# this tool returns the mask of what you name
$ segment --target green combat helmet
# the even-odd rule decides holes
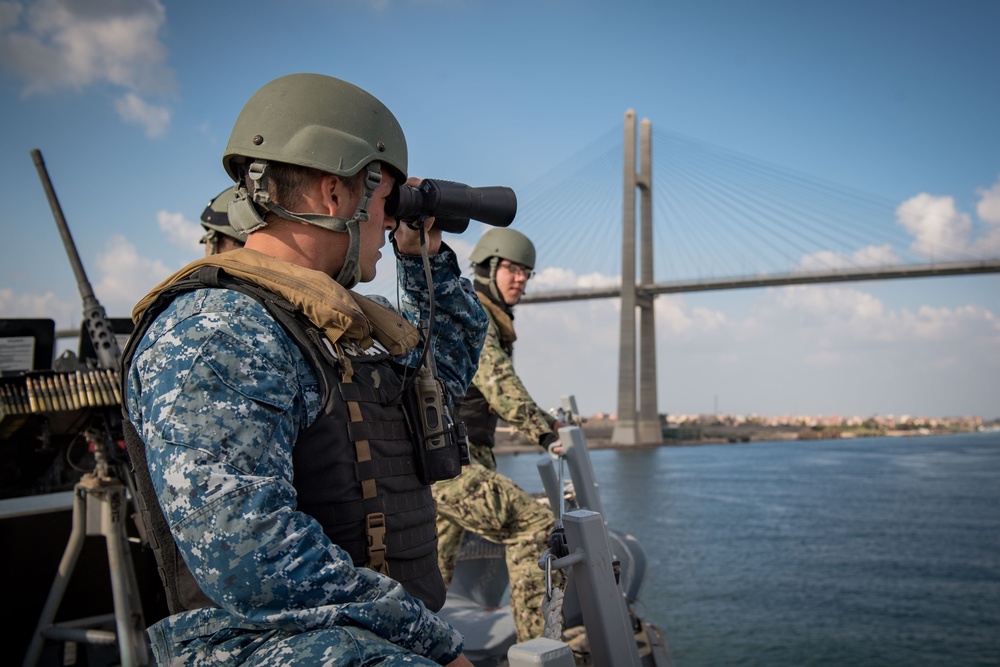
[[[470,259],[473,264],[481,264],[494,256],[533,269],[535,264],[535,249],[531,241],[523,234],[515,230],[507,228],[490,228],[483,234],[470,255]]]
[[[372,95],[354,85],[333,77],[317,74],[304,73],[283,76],[264,85],[246,103],[236,121],[223,157],[224,168],[237,184],[236,198],[229,208],[230,222],[236,230],[248,233],[265,226],[264,213],[271,212],[285,219],[317,225],[329,230],[349,233],[350,243],[344,266],[336,280],[350,289],[360,280],[359,252],[360,240],[359,223],[367,220],[371,197],[381,181],[381,164],[386,165],[400,185],[405,180],[407,171],[407,148],[402,128],[388,108]],[[361,201],[352,218],[293,213],[270,201],[267,184],[267,167],[271,161],[312,168],[346,178],[365,171]],[[254,181],[252,197],[245,179]]]
[[[535,265],[536,255],[533,243],[521,232],[508,228],[493,227],[489,229],[482,235],[470,255],[470,260],[476,268],[476,281],[488,286],[491,293],[498,303],[504,303],[495,282],[497,268],[501,259],[527,267],[530,271]]]
[[[213,245],[217,243],[218,235],[222,234],[236,241],[242,245],[246,242],[247,237],[246,233],[236,231],[230,224],[228,213],[229,204],[236,199],[236,186],[230,186],[210,201],[201,215],[201,225],[206,232],[200,242]]]

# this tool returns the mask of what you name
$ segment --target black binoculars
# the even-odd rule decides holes
[[[395,186],[386,201],[385,213],[399,220],[410,222],[431,216],[435,218],[434,227],[443,231],[454,233],[464,232],[472,219],[494,226],[509,227],[515,216],[517,207],[516,196],[511,188],[502,186],[474,187],[464,184],[445,180],[425,179],[416,187],[401,185]]]

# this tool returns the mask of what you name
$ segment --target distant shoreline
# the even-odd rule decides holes
[[[847,440],[869,437],[918,437],[973,432],[953,429],[889,430],[861,434],[831,429],[816,431],[799,427],[772,427],[754,426],[719,428],[704,428],[705,435],[698,439],[665,440],[660,444],[632,445],[613,444],[611,440],[615,422],[606,419],[596,423],[585,423],[583,429],[589,449],[623,449],[684,446],[694,446],[718,444],[746,444],[755,442],[835,440],[840,439]],[[531,443],[508,427],[499,427],[493,452],[498,455],[544,453],[541,447]]]

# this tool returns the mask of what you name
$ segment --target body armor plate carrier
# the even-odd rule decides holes
[[[375,347],[364,351],[348,341],[333,348],[320,330],[285,300],[260,287],[235,278],[216,267],[205,266],[165,289],[145,312],[123,353],[123,386],[138,342],[155,319],[180,293],[203,288],[233,289],[258,300],[284,329],[312,365],[323,393],[323,410],[313,424],[301,432],[293,450],[294,485],[297,495],[297,509],[315,518],[331,541],[349,553],[355,565],[369,567],[399,581],[410,594],[421,599],[433,612],[443,606],[446,590],[437,566],[434,504],[430,488],[417,477],[414,447],[415,438],[399,397],[403,367]],[[135,472],[140,505],[156,557],[171,614],[214,604],[200,589],[181,558],[156,498],[146,461],[145,446],[125,413],[125,441]]]

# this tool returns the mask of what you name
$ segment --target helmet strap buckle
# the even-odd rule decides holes
[[[353,219],[359,222],[367,222],[369,219],[369,208],[373,195],[382,182],[381,166],[376,160],[368,164],[366,168],[361,199],[354,214]]]
[[[349,289],[361,281],[360,252],[360,224],[370,219],[369,209],[374,193],[382,182],[381,166],[379,162],[373,161],[366,166],[361,198],[352,218],[346,222],[347,231],[349,236],[349,245],[344,264],[335,280]]]
[[[265,161],[257,160],[250,164],[247,170],[247,178],[253,182],[254,186],[252,198],[253,202],[267,207],[270,202],[267,173],[268,163]]]

